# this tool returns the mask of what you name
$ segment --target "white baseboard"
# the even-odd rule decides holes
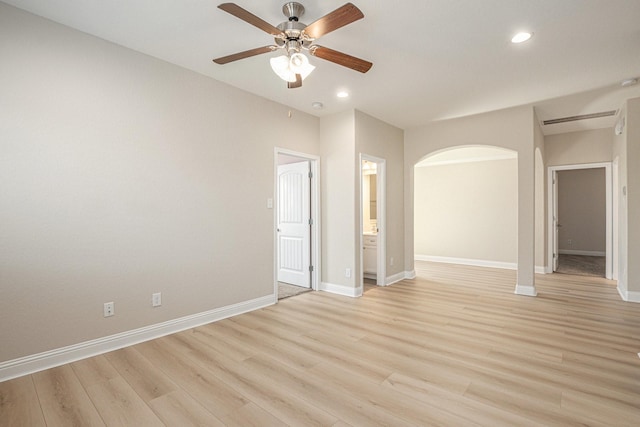
[[[624,301],[629,302],[640,303],[640,291],[630,291],[624,290],[620,288],[620,285],[618,285],[617,288],[619,294]]]
[[[510,263],[493,261],[472,259],[447,257],[420,255],[415,255],[415,260],[456,264],[495,268],[517,270],[517,263]],[[546,266],[535,266],[535,273],[540,274],[545,274],[550,273]],[[414,272],[411,278],[415,278],[415,270]]]
[[[407,278],[407,272],[403,271],[390,276],[385,277],[385,286],[389,286],[390,285],[398,282]]]
[[[0,363],[0,382],[101,354],[199,326],[275,304],[275,295],[273,294],[251,300],[172,320],[72,345],[7,361]]]
[[[495,268],[517,270],[517,263],[500,262],[496,261],[472,259],[425,255],[415,255],[414,259],[418,261],[426,261],[444,263],[457,264],[475,266]]]
[[[359,297],[363,295],[363,291],[362,287],[353,287],[342,285],[334,284],[326,282],[321,282],[318,290],[327,292],[344,296],[353,297]]]
[[[534,285],[524,285],[516,284],[515,292],[514,293],[518,295],[531,296],[537,296],[537,292]]]
[[[410,271],[406,271],[404,272],[405,276],[405,279],[413,279],[417,278],[415,269]]]
[[[548,274],[548,270],[546,266],[535,266],[535,273],[538,274]]]
[[[606,252],[602,251],[591,251],[579,250],[563,249],[559,249],[559,254],[575,255],[592,256],[606,256]]]

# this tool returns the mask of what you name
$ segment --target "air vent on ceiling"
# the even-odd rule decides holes
[[[613,116],[617,114],[617,110],[608,111],[596,113],[580,115],[567,117],[548,120],[544,120],[542,124],[547,125],[556,124],[569,122],[590,119],[599,118]]]

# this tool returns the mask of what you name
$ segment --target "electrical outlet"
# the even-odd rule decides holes
[[[157,293],[153,293],[152,296],[152,306],[155,307],[161,306],[162,303],[161,298],[161,293],[159,292]]]
[[[568,239],[567,241],[568,245],[572,245],[572,239]]]
[[[351,270],[350,268],[346,268],[345,272],[345,276],[346,278],[350,278],[351,276]]]
[[[390,257],[390,265],[393,266],[394,264],[394,257]]]
[[[114,315],[115,313],[115,311],[114,302],[106,302],[108,303],[104,303],[104,317],[109,317]]]

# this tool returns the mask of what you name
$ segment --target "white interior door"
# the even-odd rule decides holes
[[[554,170],[552,173],[552,186],[553,224],[552,223],[553,231],[553,270],[554,272],[558,269],[559,253],[559,228],[560,226],[558,216],[558,176],[557,171]]]
[[[278,166],[277,211],[277,225],[278,281],[308,288],[311,288],[310,255],[310,179],[309,175],[310,169],[308,161]]]

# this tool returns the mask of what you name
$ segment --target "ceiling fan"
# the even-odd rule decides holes
[[[275,44],[256,48],[222,57],[212,60],[218,64],[224,64],[246,58],[283,49],[287,54],[271,59],[271,67],[283,80],[287,81],[287,88],[296,88],[302,86],[302,81],[315,67],[309,63],[308,59],[301,51],[307,51],[313,56],[335,63],[365,74],[373,66],[371,62],[322,46],[313,43],[318,38],[364,17],[363,13],[355,5],[348,3],[320,18],[309,25],[304,24],[299,21],[305,10],[302,4],[295,2],[288,2],[283,5],[282,11],[288,20],[283,22],[276,27],[256,16],[234,3],[224,3],[217,6],[222,10],[266,32],[274,37]]]

